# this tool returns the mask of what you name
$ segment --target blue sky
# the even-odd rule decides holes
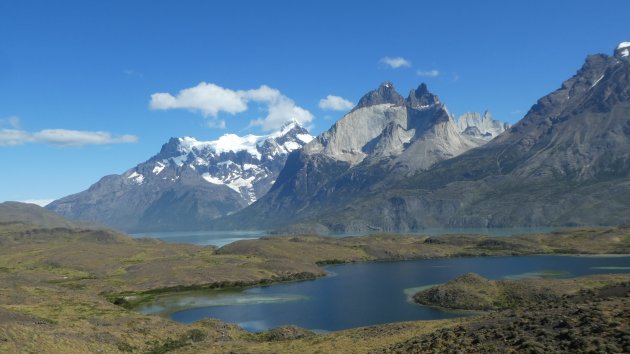
[[[384,80],[391,80],[403,96],[424,81],[454,114],[489,109],[497,119],[513,122],[521,118],[538,98],[553,90],[577,71],[588,53],[611,53],[618,42],[630,40],[629,1],[353,1],[22,1],[5,0],[0,3],[0,157],[4,171],[0,175],[0,200],[53,199],[83,190],[106,174],[120,173],[155,154],[169,137],[188,135],[210,140],[229,132],[263,134],[292,112],[299,115],[316,135],[326,129],[345,113],[345,109]],[[330,95],[341,97],[327,106],[320,108],[320,100]],[[179,91],[196,87],[179,98]]]

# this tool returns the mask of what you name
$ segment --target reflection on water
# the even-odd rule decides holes
[[[227,322],[239,324],[249,331],[259,331],[283,325],[291,324],[306,328],[328,331],[400,321],[438,319],[460,317],[464,314],[412,304],[408,298],[415,292],[435,284],[445,283],[467,272],[475,272],[489,279],[515,279],[527,277],[542,277],[563,278],[602,273],[630,273],[630,257],[521,256],[517,257],[485,257],[432,259],[400,262],[362,263],[331,266],[326,269],[335,273],[335,277],[326,277],[311,281],[278,284],[272,286],[253,288],[240,292],[202,292],[158,298],[156,302],[139,310],[148,313],[161,313],[179,322],[188,323],[205,318],[218,318]]]
[[[557,271],[545,270],[547,271],[535,272],[527,272],[519,274],[515,274],[503,276],[502,279],[514,280],[532,278],[541,278],[545,279],[562,278],[566,278],[571,276],[571,273],[567,271]]]
[[[149,304],[144,304],[135,309],[146,314],[169,315],[179,310],[197,308],[221,306],[255,305],[287,302],[304,300],[308,298],[304,295],[288,294],[262,294],[256,289],[250,289],[243,291],[192,291],[161,295],[157,297]]]

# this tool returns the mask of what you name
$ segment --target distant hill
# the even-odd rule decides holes
[[[0,204],[0,223],[22,223],[47,228],[57,228],[61,227],[66,228],[72,228],[78,226],[78,225],[53,212],[34,204],[7,201]]]

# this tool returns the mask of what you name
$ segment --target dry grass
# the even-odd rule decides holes
[[[325,274],[319,265],[329,263],[477,255],[497,255],[547,253],[629,253],[630,230],[620,228],[572,231],[548,235],[506,238],[458,235],[440,237],[387,235],[338,239],[324,238],[316,236],[287,236],[234,243],[218,250],[212,247],[168,244],[155,240],[136,240],[108,230],[87,230],[60,228],[43,229],[20,224],[2,224],[0,228],[0,352],[76,353],[159,352],[297,352],[301,353],[362,352],[400,342],[437,329],[457,325],[464,320],[401,323],[342,331],[306,338],[271,342],[219,321],[203,321],[187,326],[160,317],[143,315],[113,304],[112,300],[136,295],[140,300],[151,293],[187,289],[244,286],[277,281],[311,278]]]

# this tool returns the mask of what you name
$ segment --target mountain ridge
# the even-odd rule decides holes
[[[272,227],[289,221],[315,217],[319,208],[326,208],[329,204],[342,205],[355,195],[368,192],[389,178],[395,182],[397,176],[401,178],[429,168],[435,163],[458,155],[474,147],[486,144],[487,140],[462,134],[451,114],[435,95],[430,92],[423,82],[404,99],[399,95],[391,82],[386,81],[362,97],[356,107],[303,148],[290,155],[275,184],[263,198],[245,209],[218,222],[219,227]]]
[[[630,222],[627,211],[630,207],[630,97],[630,64],[627,57],[617,50],[613,56],[599,54],[588,56],[583,67],[557,90],[539,99],[524,118],[507,131],[485,145],[468,151],[455,158],[439,162],[429,170],[420,172],[391,189],[381,187],[316,217],[319,224],[338,231],[359,230],[413,230],[428,227],[489,227],[598,225],[623,224]]]
[[[200,141],[192,137],[172,138],[163,145],[159,153],[121,174],[105,176],[85,191],[53,201],[47,208],[71,219],[88,220],[128,231],[152,231],[198,229],[206,227],[213,219],[236,211],[252,203],[270,188],[290,152],[300,148],[313,138],[296,120],[286,123],[278,132],[263,136],[226,134],[214,141]]]

